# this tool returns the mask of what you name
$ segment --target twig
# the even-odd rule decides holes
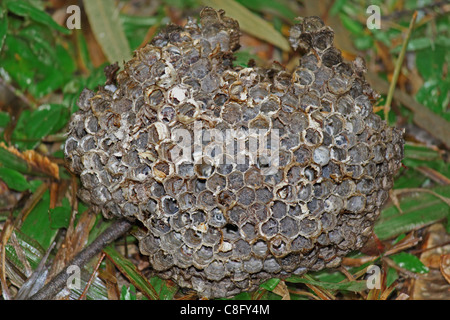
[[[86,296],[91,284],[94,279],[96,273],[101,263],[106,255],[106,254],[102,252],[102,253],[91,275],[85,288],[79,298],[79,300],[81,300],[85,299]]]
[[[393,77],[390,85],[388,93],[384,110],[385,119],[388,123],[388,117],[392,100],[397,82],[403,62],[406,51],[407,45],[409,41],[417,16],[417,11],[415,11],[411,20],[406,37],[403,43],[401,51],[395,66]]]
[[[80,267],[84,265],[102,250],[102,249],[115,240],[126,233],[132,226],[131,222],[127,220],[117,220],[107,229],[94,240],[89,246],[84,249],[69,263],[67,267],[58,274],[38,292],[29,299],[32,300],[48,300],[52,298],[63,289],[71,274],[67,270],[69,267],[74,265]]]

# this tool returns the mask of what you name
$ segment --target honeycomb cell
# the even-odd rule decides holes
[[[289,253],[290,247],[288,240],[281,236],[275,236],[269,243],[269,249],[272,254],[276,257],[279,258],[279,257],[283,257]]]
[[[243,175],[241,172],[237,171],[234,171],[227,176],[227,180],[229,188],[233,190],[237,190],[241,188],[244,184],[244,180]]]
[[[247,187],[243,187],[245,188],[240,189],[237,194],[237,202],[245,206],[249,206],[250,205],[254,202],[255,198],[255,191],[251,188]]]
[[[278,222],[274,219],[271,218],[266,222],[261,225],[261,231],[264,236],[268,238],[270,238],[274,236],[278,233]]]
[[[299,229],[298,226],[297,220],[294,219],[290,217],[286,217],[281,220],[280,221],[280,230],[281,234],[288,238],[290,238],[298,234]]]

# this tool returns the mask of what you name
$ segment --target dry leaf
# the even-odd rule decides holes
[[[282,298],[282,300],[291,300],[290,297],[290,295],[286,284],[284,281],[280,281],[276,287],[272,290],[273,292],[274,293],[281,296]]]
[[[440,270],[442,274],[448,283],[450,284],[450,254],[445,254],[440,256]]]
[[[38,172],[43,173],[47,175],[56,179],[59,179],[59,169],[58,165],[45,156],[41,155],[33,150],[29,150],[22,152],[11,146],[10,147],[6,146],[4,142],[0,142],[0,147],[5,149],[11,153],[27,162],[27,163],[34,172]]]
[[[441,269],[441,256],[450,256],[450,246],[449,244],[442,246],[443,243],[447,243],[450,239],[450,235],[445,230],[442,224],[434,224],[427,229],[428,235],[422,248],[423,252],[420,257],[422,262],[429,267],[429,273],[414,281],[412,289],[410,294],[414,300],[450,300],[450,286],[448,281]],[[444,272],[449,276],[449,270],[448,257],[444,263]]]

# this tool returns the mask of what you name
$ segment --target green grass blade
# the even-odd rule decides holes
[[[109,246],[103,250],[103,251],[114,264],[131,283],[137,288],[148,298],[154,300],[160,300],[156,291],[147,279],[139,272],[134,264],[129,260],[122,255],[112,246]]]
[[[65,34],[70,34],[71,32],[70,30],[61,26],[54,21],[52,17],[45,12],[37,8],[25,1],[21,0],[15,0],[11,1],[7,1],[6,4],[7,9],[17,15],[20,16],[29,18],[36,22],[44,24]]]
[[[300,283],[309,284],[320,287],[330,290],[343,290],[357,292],[363,291],[367,289],[366,281],[362,280],[349,281],[345,282],[335,283],[318,281],[313,279],[307,279],[302,277],[296,276],[291,276],[284,281],[294,283]]]
[[[86,13],[88,17],[90,25],[94,32],[96,38],[109,62],[113,63],[117,62],[121,65],[131,58],[131,52],[129,44],[124,32],[119,16],[119,13],[114,5],[109,0],[90,0],[84,2]]]
[[[382,211],[380,218],[375,224],[374,231],[377,236],[380,240],[388,239],[410,231],[433,223],[440,220],[450,217],[450,207],[443,201],[434,195],[427,193],[413,193],[402,198],[399,205],[404,213],[400,213],[394,205],[388,207]],[[444,186],[431,189],[443,197],[450,198],[450,186]]]

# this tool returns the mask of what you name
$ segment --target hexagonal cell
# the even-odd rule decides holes
[[[241,229],[243,237],[248,241],[250,241],[256,238],[257,235],[255,227],[252,223],[245,223],[242,227]]]
[[[278,233],[278,221],[272,218],[266,222],[261,225],[261,232],[265,237],[270,238],[274,236]]]
[[[264,204],[268,203],[269,202],[273,199],[273,194],[270,188],[268,187],[263,187],[261,188],[260,188],[255,191],[256,195],[256,201],[258,201]]]
[[[298,133],[294,134],[290,134],[283,137],[282,136],[281,142],[281,146],[287,150],[295,149],[300,143],[300,138]]]
[[[320,233],[320,225],[316,220],[307,218],[303,218],[299,223],[299,234],[305,237],[311,237],[316,234]]]
[[[330,161],[326,166],[322,167],[322,174],[324,178],[330,178],[336,181],[340,181],[342,176],[342,172],[341,171],[340,166],[333,161]]]
[[[313,182],[317,180],[321,175],[321,171],[319,166],[311,164],[313,165],[306,166],[303,172],[303,176],[309,181]]]
[[[189,228],[184,232],[183,237],[184,243],[191,248],[197,248],[201,245],[202,241],[202,237],[201,237],[199,232]]]
[[[208,246],[201,246],[199,250],[198,248],[194,253],[194,257],[193,261],[197,264],[201,266],[205,266],[213,260],[214,255],[213,250],[214,249]]]
[[[343,171],[344,175],[346,175],[354,179],[360,179],[364,173],[364,168],[360,165],[348,165],[350,166],[345,166],[343,167]]]
[[[158,209],[158,204],[155,200],[150,198],[146,203],[140,204],[141,214],[142,212],[142,217],[140,217],[140,219],[145,221],[146,220],[157,213]]]
[[[241,239],[240,238],[233,246],[233,255],[238,257],[244,259],[250,256],[251,251],[251,247],[248,242]]]
[[[331,148],[330,156],[332,160],[335,160],[341,162],[346,160],[348,156],[347,150],[336,147],[332,147],[334,148]]]
[[[307,144],[312,145],[318,145],[322,140],[322,136],[320,132],[314,129],[310,128],[307,128],[304,134],[304,140]]]
[[[332,246],[327,246],[319,249],[319,252],[318,257],[326,262],[330,261],[336,257],[336,249]]]
[[[350,163],[353,164],[361,164],[366,161],[370,158],[370,151],[367,145],[363,143],[360,143],[349,149],[348,153],[350,158]]]
[[[154,269],[160,271],[166,270],[172,267],[174,263],[172,254],[165,254],[162,250],[158,250],[155,254],[150,256],[150,261]]]
[[[222,230],[223,240],[224,240],[222,244],[223,244],[221,251],[225,252],[232,249],[231,248],[231,247],[227,245],[240,239],[239,227],[236,225],[232,223],[227,223]]]
[[[307,203],[307,207],[309,212],[311,216],[319,216],[324,210],[324,201],[321,199],[313,198]]]
[[[324,204],[324,210],[327,212],[333,213],[337,213],[341,211],[344,206],[344,202],[343,201],[340,197],[333,195],[332,195],[325,199]]]
[[[207,190],[205,190],[200,193],[197,198],[197,205],[201,206],[205,208],[209,208],[212,207],[216,205],[216,200],[214,195],[211,191]]]
[[[222,190],[226,188],[226,178],[223,176],[217,173],[215,173],[207,180],[206,185],[208,189],[214,192],[217,192]]]
[[[183,193],[177,196],[179,205],[181,210],[188,210],[192,208],[196,203],[196,197],[194,194],[187,192],[185,193]]]
[[[263,262],[260,260],[253,257],[252,257],[248,260],[244,261],[244,270],[249,273],[256,273],[260,271],[263,267]]]
[[[174,108],[170,106],[164,106],[159,112],[158,117],[161,122],[165,124],[173,124],[176,119],[176,112]]]
[[[300,99],[300,106],[302,110],[308,113],[312,112],[314,110],[318,109],[320,105],[320,99],[318,94],[317,91],[311,90],[302,95]],[[317,75],[316,73],[315,79],[317,82],[318,78]]]
[[[291,250],[295,252],[306,253],[313,249],[314,245],[314,244],[311,240],[311,239],[303,237],[304,236],[298,235],[291,243]]]
[[[294,200],[295,193],[295,189],[293,186],[289,185],[283,185],[285,186],[281,186],[275,190],[275,193],[278,199],[280,199],[284,201],[290,201]]]
[[[301,167],[302,166],[306,166],[311,160],[312,156],[312,154],[309,148],[303,145],[302,146],[293,152],[295,161],[299,163]]]
[[[321,147],[316,148],[313,153],[313,158],[314,162],[321,166],[325,166],[329,162],[330,158],[330,153],[328,148],[324,146],[319,146]]]
[[[346,209],[347,210],[354,213],[359,213],[363,211],[365,207],[366,199],[364,196],[353,196],[347,200]]]
[[[229,86],[229,88],[228,92],[231,100],[240,101],[245,101],[247,98],[247,89],[240,81],[236,81]]]
[[[218,281],[225,277],[225,268],[223,264],[217,261],[214,261],[208,265],[208,267],[204,270],[206,278],[210,280],[217,281]]]
[[[285,203],[281,201],[275,201],[270,207],[272,215],[272,217],[276,219],[280,219],[284,217],[286,215],[287,211],[287,207]]]
[[[190,225],[192,222],[189,213],[180,211],[170,218],[169,222],[173,229],[177,231],[179,231]]]
[[[183,178],[176,176],[166,179],[163,183],[164,186],[167,193],[174,197],[175,197],[187,191],[187,186]]]
[[[301,183],[298,188],[298,192],[297,196],[299,200],[305,202],[309,201],[312,197],[313,193],[313,188],[312,184],[308,183]]]
[[[269,245],[269,249],[272,254],[277,258],[286,256],[289,252],[290,248],[290,244],[289,241],[285,238],[281,236],[277,236],[270,240]]]
[[[243,208],[243,207],[239,205],[236,205],[231,208],[226,214],[226,215],[229,221],[234,222],[232,223],[240,224],[241,220],[242,219],[246,216],[246,212],[247,210]]]
[[[222,211],[218,208],[213,208],[209,213],[209,218],[208,222],[210,226],[211,225],[220,228],[224,226],[227,222],[225,216]]]
[[[181,248],[173,253],[173,258],[176,262],[176,265],[181,268],[187,268],[193,265],[193,259],[194,249],[184,244]]]
[[[244,180],[243,175],[241,172],[237,171],[234,171],[228,175],[227,178],[229,188],[233,190],[237,190],[241,188],[244,184]]]
[[[209,226],[206,232],[203,236],[203,244],[212,246],[217,244],[220,242],[222,235],[222,233],[216,228]]]
[[[166,178],[169,174],[171,174],[173,170],[172,170],[171,166],[172,165],[165,161],[158,161],[152,165],[153,178],[157,179],[160,181],[161,181]]]
[[[222,119],[227,122],[231,124],[235,124],[241,120],[242,116],[242,109],[240,105],[234,102],[229,102],[231,103],[228,103],[223,106],[221,114],[222,114]]]
[[[244,177],[245,181],[245,185],[249,186],[256,187],[260,186],[263,182],[263,177],[259,169],[255,167],[250,167],[245,173]]]
[[[363,95],[358,96],[354,101],[355,109],[359,115],[363,118],[365,118],[370,114],[372,113],[372,104],[367,96],[363,94]]]
[[[90,170],[86,170],[80,174],[80,179],[83,185],[86,189],[92,189],[99,185],[100,184],[100,180],[98,175],[96,171]]]
[[[301,86],[303,87],[311,85],[314,81],[315,80],[315,76],[313,72],[307,69],[301,68],[297,68],[299,69],[296,69],[293,75],[293,80]]]
[[[321,181],[323,182],[314,184],[314,197],[322,199],[328,197],[333,191],[335,186],[333,182],[329,180],[323,180]]]
[[[260,107],[260,111],[263,113],[267,114],[271,114],[277,111],[280,107],[280,102],[278,97],[271,95],[263,101],[261,102]]]
[[[265,241],[261,240],[259,240],[253,244],[252,247],[252,252],[253,252],[255,256],[262,258],[266,256],[268,251],[268,247]]]
[[[364,194],[369,194],[374,191],[375,185],[375,183],[373,179],[363,179],[359,181],[356,186],[356,190]]]
[[[257,117],[249,122],[249,128],[252,129],[267,130],[267,132],[270,128],[270,119],[264,116],[260,115],[257,116]]]
[[[151,231],[153,233],[156,235],[161,236],[171,231],[171,226],[163,220],[153,217],[148,221],[150,222],[147,226]]]
[[[180,176],[185,177],[192,177],[194,174],[194,164],[191,162],[185,161],[187,162],[183,162],[177,165],[177,171],[176,171]]]
[[[299,229],[297,220],[291,217],[284,217],[284,218],[280,220],[280,233],[286,237],[291,238],[298,234]]]
[[[165,251],[173,253],[176,249],[177,250],[183,245],[182,238],[181,234],[176,232],[169,232],[161,237],[161,242],[160,240],[161,248]]]
[[[179,207],[176,200],[173,198],[169,196],[166,196],[161,199],[161,212],[163,212],[165,214],[170,216],[178,212],[179,211]]]
[[[337,223],[337,219],[336,214],[328,213],[326,212],[322,214],[321,219],[321,224],[324,231],[330,231],[334,229]]]
[[[249,206],[250,205],[254,202],[255,198],[255,192],[252,188],[248,187],[244,187],[238,191],[237,194],[237,202],[245,206]]]
[[[258,223],[267,219],[268,215],[269,215],[268,210],[266,206],[260,203],[255,203],[249,207],[248,210],[248,219],[249,221],[253,221],[254,223]]]
[[[217,200],[219,204],[226,207],[230,207],[235,201],[236,200],[236,196],[234,192],[232,192],[229,190],[222,190],[217,196]]]
[[[252,86],[249,90],[249,97],[252,98],[252,99],[255,104],[260,102],[264,100],[269,94],[269,88],[268,84],[262,83],[261,83],[254,86]]]
[[[160,239],[156,237],[155,237],[151,234],[147,234],[142,238],[140,239],[139,244],[139,249],[142,254],[148,255],[152,255],[156,253],[160,247]]]
[[[326,119],[324,123],[324,130],[331,135],[336,135],[340,133],[343,129],[345,126],[345,121],[343,117],[338,114],[334,113],[329,115]]]
[[[156,109],[162,105],[164,101],[164,99],[165,91],[161,88],[157,86],[153,85],[144,89],[144,98],[145,102],[153,108]]]
[[[343,198],[349,197],[348,196],[352,193],[353,193],[356,188],[355,183],[350,179],[344,179],[340,184],[336,185],[335,192],[335,193]]]
[[[268,258],[270,259],[266,259],[263,264],[263,268],[266,272],[271,273],[277,273],[281,270],[281,266],[280,265],[275,258]]]

